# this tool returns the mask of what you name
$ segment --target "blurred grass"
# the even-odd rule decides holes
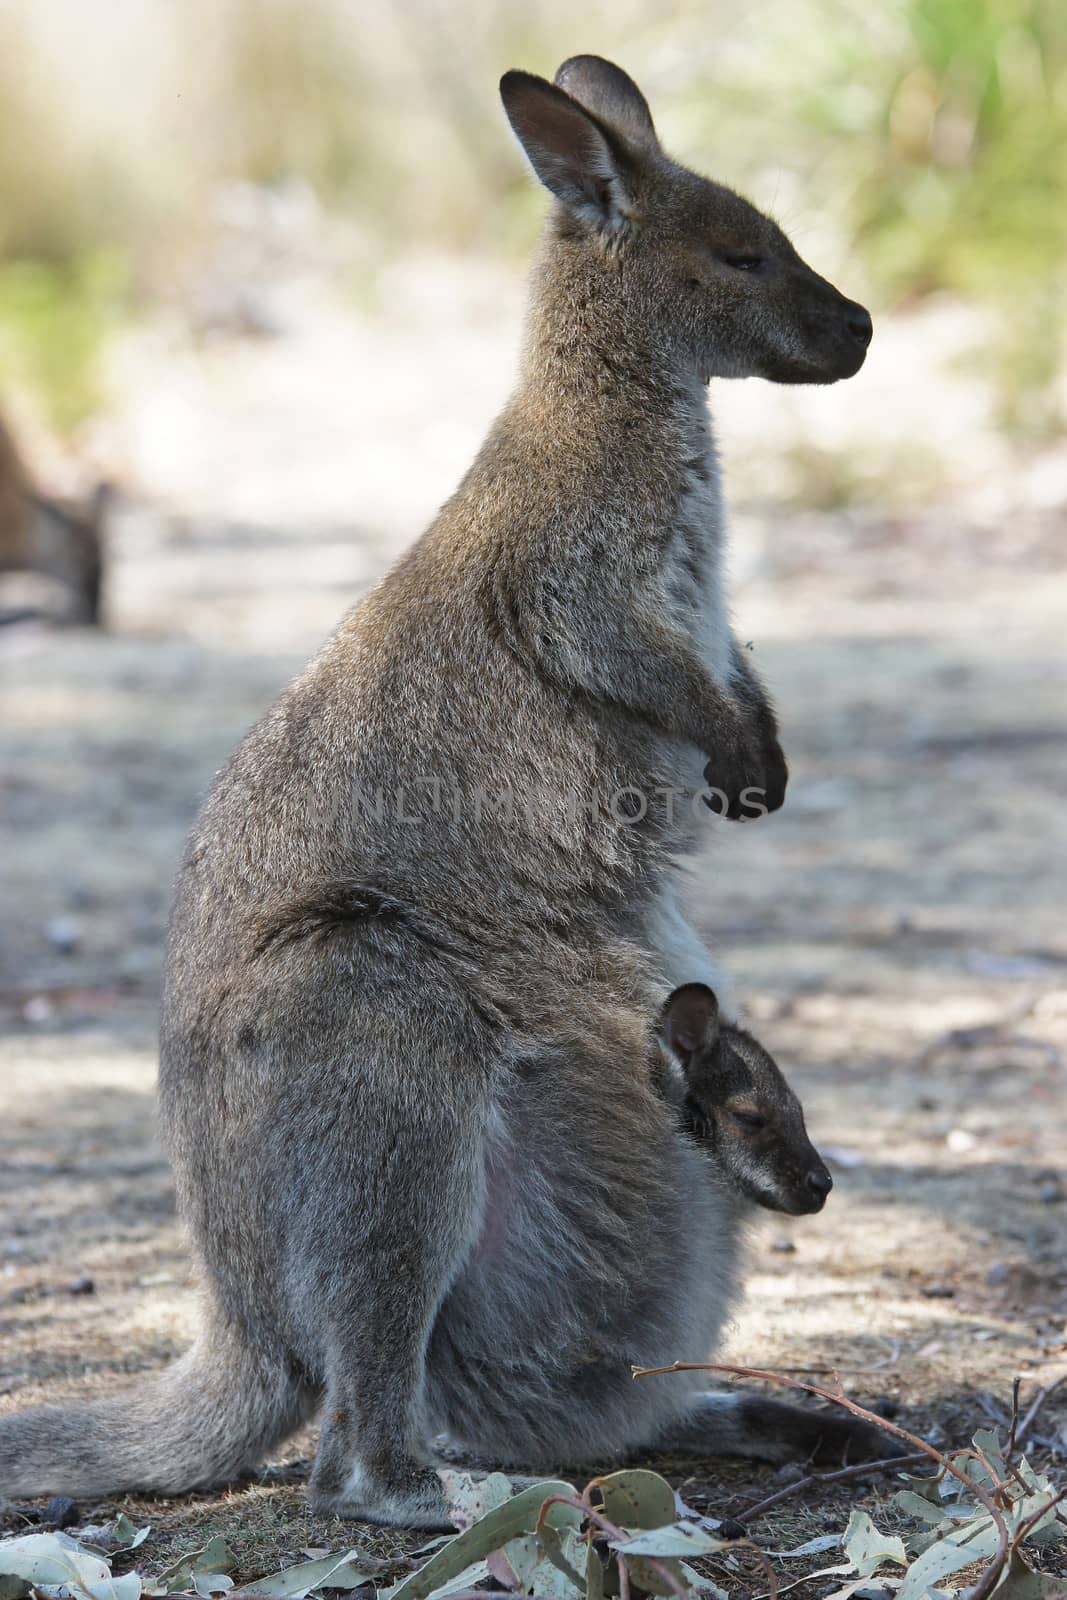
[[[371,261],[413,246],[514,253],[527,249],[541,206],[509,144],[495,99],[495,76],[517,62],[550,73],[564,55],[586,48],[617,56],[645,82],[670,146],[784,213],[786,226],[813,215],[843,230],[839,253],[860,261],[880,310],[946,291],[989,309],[995,330],[975,358],[994,379],[1003,427],[1024,442],[1062,427],[1055,397],[1067,340],[1067,4],[1050,0],[774,0],[752,9],[735,0],[588,0],[578,20],[565,0],[471,0],[461,9],[426,0],[390,0],[373,9],[327,0],[145,0],[135,14],[116,0],[98,0],[88,22],[78,0],[0,0],[0,356],[38,392],[54,426],[70,429],[100,401],[100,358],[110,332],[141,305],[174,294],[183,259],[194,255],[219,184],[240,177],[270,186],[298,176],[363,233]]]

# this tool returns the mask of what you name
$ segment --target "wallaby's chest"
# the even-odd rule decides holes
[[[724,515],[718,468],[707,431],[696,440],[687,464],[681,471],[675,509],[665,551],[663,579],[672,622],[687,634],[712,677],[725,688],[731,675],[731,633],[726,592]]]

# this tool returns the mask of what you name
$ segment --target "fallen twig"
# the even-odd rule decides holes
[[[1033,1400],[1009,1443],[1009,1454],[1012,1445],[1022,1445],[1033,1426],[1040,1412],[1050,1397],[1067,1383],[1067,1371],[1050,1384],[1042,1387]]]
[[[737,1519],[743,1523],[763,1514],[784,1500],[815,1485],[853,1481],[895,1469],[902,1469],[921,1464],[929,1458],[925,1453],[916,1452],[914,1454],[855,1465],[824,1473],[811,1473],[794,1482],[741,1513]]]
[[[634,1379],[685,1371],[707,1371],[794,1388],[843,1407],[875,1427],[910,1443],[916,1451],[932,1460],[962,1483],[989,1515],[997,1532],[998,1545],[991,1561],[969,1592],[968,1600],[987,1600],[999,1583],[1014,1545],[1005,1518],[994,1497],[1002,1488],[994,1476],[992,1493],[967,1476],[954,1462],[935,1447],[901,1426],[860,1405],[843,1394],[778,1373],[728,1364],[676,1362],[668,1366],[632,1369]]]

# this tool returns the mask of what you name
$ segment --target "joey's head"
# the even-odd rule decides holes
[[[703,378],[757,376],[779,383],[829,383],[853,376],[863,364],[872,333],[870,314],[807,266],[778,225],[738,194],[675,163],[660,146],[647,103],[637,85],[619,68],[597,56],[577,56],[562,64],[553,83],[522,71],[507,72],[500,85],[508,119],[536,174],[557,200],[557,235],[588,256],[589,271],[612,274],[635,321]]]
[[[681,1114],[690,1133],[707,1148],[725,1174],[748,1199],[766,1208],[795,1215],[820,1211],[832,1187],[832,1178],[807,1135],[801,1105],[773,1059],[748,1032],[720,1021],[716,996],[703,984],[689,984],[675,990],[666,1002],[660,1020],[660,1040],[680,1063],[686,1087]]]

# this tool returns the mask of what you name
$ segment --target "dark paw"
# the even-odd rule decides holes
[[[774,739],[763,747],[763,785],[765,793],[763,803],[769,813],[780,809],[784,803],[788,779],[788,768],[784,753],[778,741]]]
[[[779,808],[784,800],[787,771],[780,747],[776,746],[777,759],[770,764],[753,754],[740,760],[715,757],[709,760],[704,770],[705,790],[702,800],[714,814],[723,816],[729,820],[751,820]]]

